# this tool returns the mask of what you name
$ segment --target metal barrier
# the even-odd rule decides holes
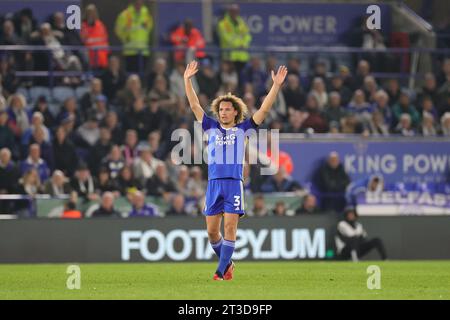
[[[354,64],[354,62],[369,55],[391,55],[401,60],[398,65],[403,65],[403,60],[413,53],[416,56],[426,54],[435,56],[440,55],[446,55],[450,56],[450,49],[437,49],[422,47],[408,48],[367,49],[351,47],[324,47],[320,46],[312,47],[293,46],[285,47],[275,46],[259,47],[253,46],[247,50],[253,55],[276,56],[280,63],[292,56],[300,57],[304,63],[308,64],[308,60],[314,61],[319,58],[327,59],[336,67],[332,67],[330,71],[334,71],[338,65],[343,64],[351,68]],[[99,70],[93,70],[88,62],[86,65],[88,69],[80,71],[58,71],[53,69],[52,51],[56,49],[43,46],[19,45],[0,45],[0,52],[9,50],[12,54],[19,51],[28,52],[45,51],[48,55],[50,70],[20,70],[15,73],[17,77],[49,77],[50,89],[54,86],[56,77],[69,76],[79,76],[85,79],[89,79],[99,74]],[[74,46],[62,46],[59,48],[67,52],[82,52],[87,57],[89,51],[94,51],[107,50],[112,53],[119,53],[123,50],[123,46],[102,46],[96,47]],[[399,72],[372,72],[373,77],[381,79],[386,78],[397,78],[402,80],[413,78],[420,78],[424,74],[415,74],[410,71],[414,68],[407,68],[410,70],[399,70]],[[181,49],[170,46],[159,46],[157,47],[149,47],[152,57],[159,54],[164,54],[171,62],[170,54]],[[221,49],[216,46],[207,46],[204,50],[212,59],[216,64],[219,60],[222,52],[232,51],[229,49]],[[142,67],[145,65],[144,60],[148,58],[142,55],[142,48],[136,48],[139,52],[139,76],[144,77],[146,70]]]

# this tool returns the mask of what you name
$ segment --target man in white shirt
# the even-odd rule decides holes
[[[344,214],[344,219],[338,223],[335,239],[337,254],[341,259],[346,260],[351,258],[355,262],[375,248],[379,253],[382,260],[386,260],[386,252],[382,241],[378,238],[368,239],[367,233],[361,223],[357,222],[357,214],[354,207],[346,207]]]

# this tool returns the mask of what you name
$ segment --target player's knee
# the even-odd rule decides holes
[[[208,236],[209,239],[211,240],[215,240],[220,239],[220,233],[219,229],[213,228],[215,229],[209,229],[207,230]]]
[[[224,228],[225,234],[225,238],[230,240],[235,238],[236,236],[237,226],[231,223],[227,224],[225,224]]]

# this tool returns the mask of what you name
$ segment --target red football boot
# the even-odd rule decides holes
[[[224,274],[223,280],[231,280],[233,279],[233,275],[235,267],[235,265],[233,261],[231,261]]]

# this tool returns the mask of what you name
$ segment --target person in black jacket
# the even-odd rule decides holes
[[[377,250],[382,260],[385,260],[387,257],[385,248],[381,239],[377,238],[369,239],[367,233],[361,223],[357,222],[357,213],[354,207],[346,207],[344,214],[344,219],[338,223],[337,229],[337,233],[335,237],[336,248],[338,256],[341,259],[346,260],[351,258],[355,262],[368,253],[373,249]]]
[[[100,207],[93,212],[92,215],[93,218],[120,218],[121,216],[120,212],[115,209],[114,206],[114,196],[112,192],[105,192],[102,196],[101,200],[101,204]]]
[[[78,164],[78,158],[75,147],[70,140],[66,139],[66,132],[62,126],[57,128],[53,145],[54,165],[55,169],[58,169],[64,172],[67,177],[72,177]]]
[[[345,207],[345,193],[347,185],[350,183],[350,179],[345,171],[343,166],[340,162],[339,155],[335,152],[331,152],[328,157],[326,162],[319,168],[318,177],[318,187],[321,194],[321,202],[323,210],[333,210],[339,212]]]
[[[7,148],[2,148],[0,151],[0,194],[12,194],[17,192],[18,188],[18,183],[20,176],[20,172],[18,167],[11,159],[11,151]],[[8,200],[2,200],[0,203],[0,214],[10,212],[14,209],[14,201]]]

